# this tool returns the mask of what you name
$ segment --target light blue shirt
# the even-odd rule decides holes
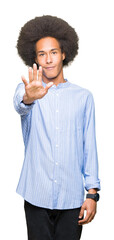
[[[18,185],[16,191],[27,201],[34,205],[51,209],[67,209],[78,208],[83,204],[84,198],[84,187],[87,191],[92,188],[98,188],[100,191],[100,182],[98,176],[98,162],[95,127],[95,107],[92,93],[88,90],[66,80],[66,82],[54,85],[49,89],[47,94],[42,98],[35,101],[31,104],[27,105],[22,102],[25,91],[24,84],[21,83],[17,86],[14,97],[14,107],[21,117],[23,138],[25,147],[25,152],[23,165]],[[42,81],[44,88],[47,84]]]

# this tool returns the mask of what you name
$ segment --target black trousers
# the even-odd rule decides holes
[[[26,220],[27,226],[28,240],[79,240],[81,236],[82,228],[83,227],[78,225],[78,220],[80,209],[81,208],[70,209],[60,210],[56,209],[52,210],[51,209],[43,208],[31,205],[31,204],[26,201],[24,201],[24,205]]]

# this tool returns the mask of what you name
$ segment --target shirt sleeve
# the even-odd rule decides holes
[[[96,141],[95,122],[95,106],[94,102],[93,95],[90,93],[87,98],[85,109],[84,120],[84,127],[83,144],[84,162],[83,171],[85,183],[85,188],[88,192],[88,190],[93,188],[97,188],[97,190],[100,190],[100,181],[98,177],[98,158]]]
[[[35,100],[33,103],[29,104],[24,104],[23,101],[23,97],[25,93],[25,88],[24,83],[19,83],[17,87],[13,98],[13,102],[15,110],[21,115],[25,115],[28,114],[33,107],[35,103]]]

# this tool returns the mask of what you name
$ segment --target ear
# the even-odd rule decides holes
[[[63,51],[62,56],[62,60],[66,59],[65,58],[65,53]]]

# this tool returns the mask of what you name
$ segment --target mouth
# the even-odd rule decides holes
[[[45,67],[46,70],[53,70],[55,68],[53,67]]]

